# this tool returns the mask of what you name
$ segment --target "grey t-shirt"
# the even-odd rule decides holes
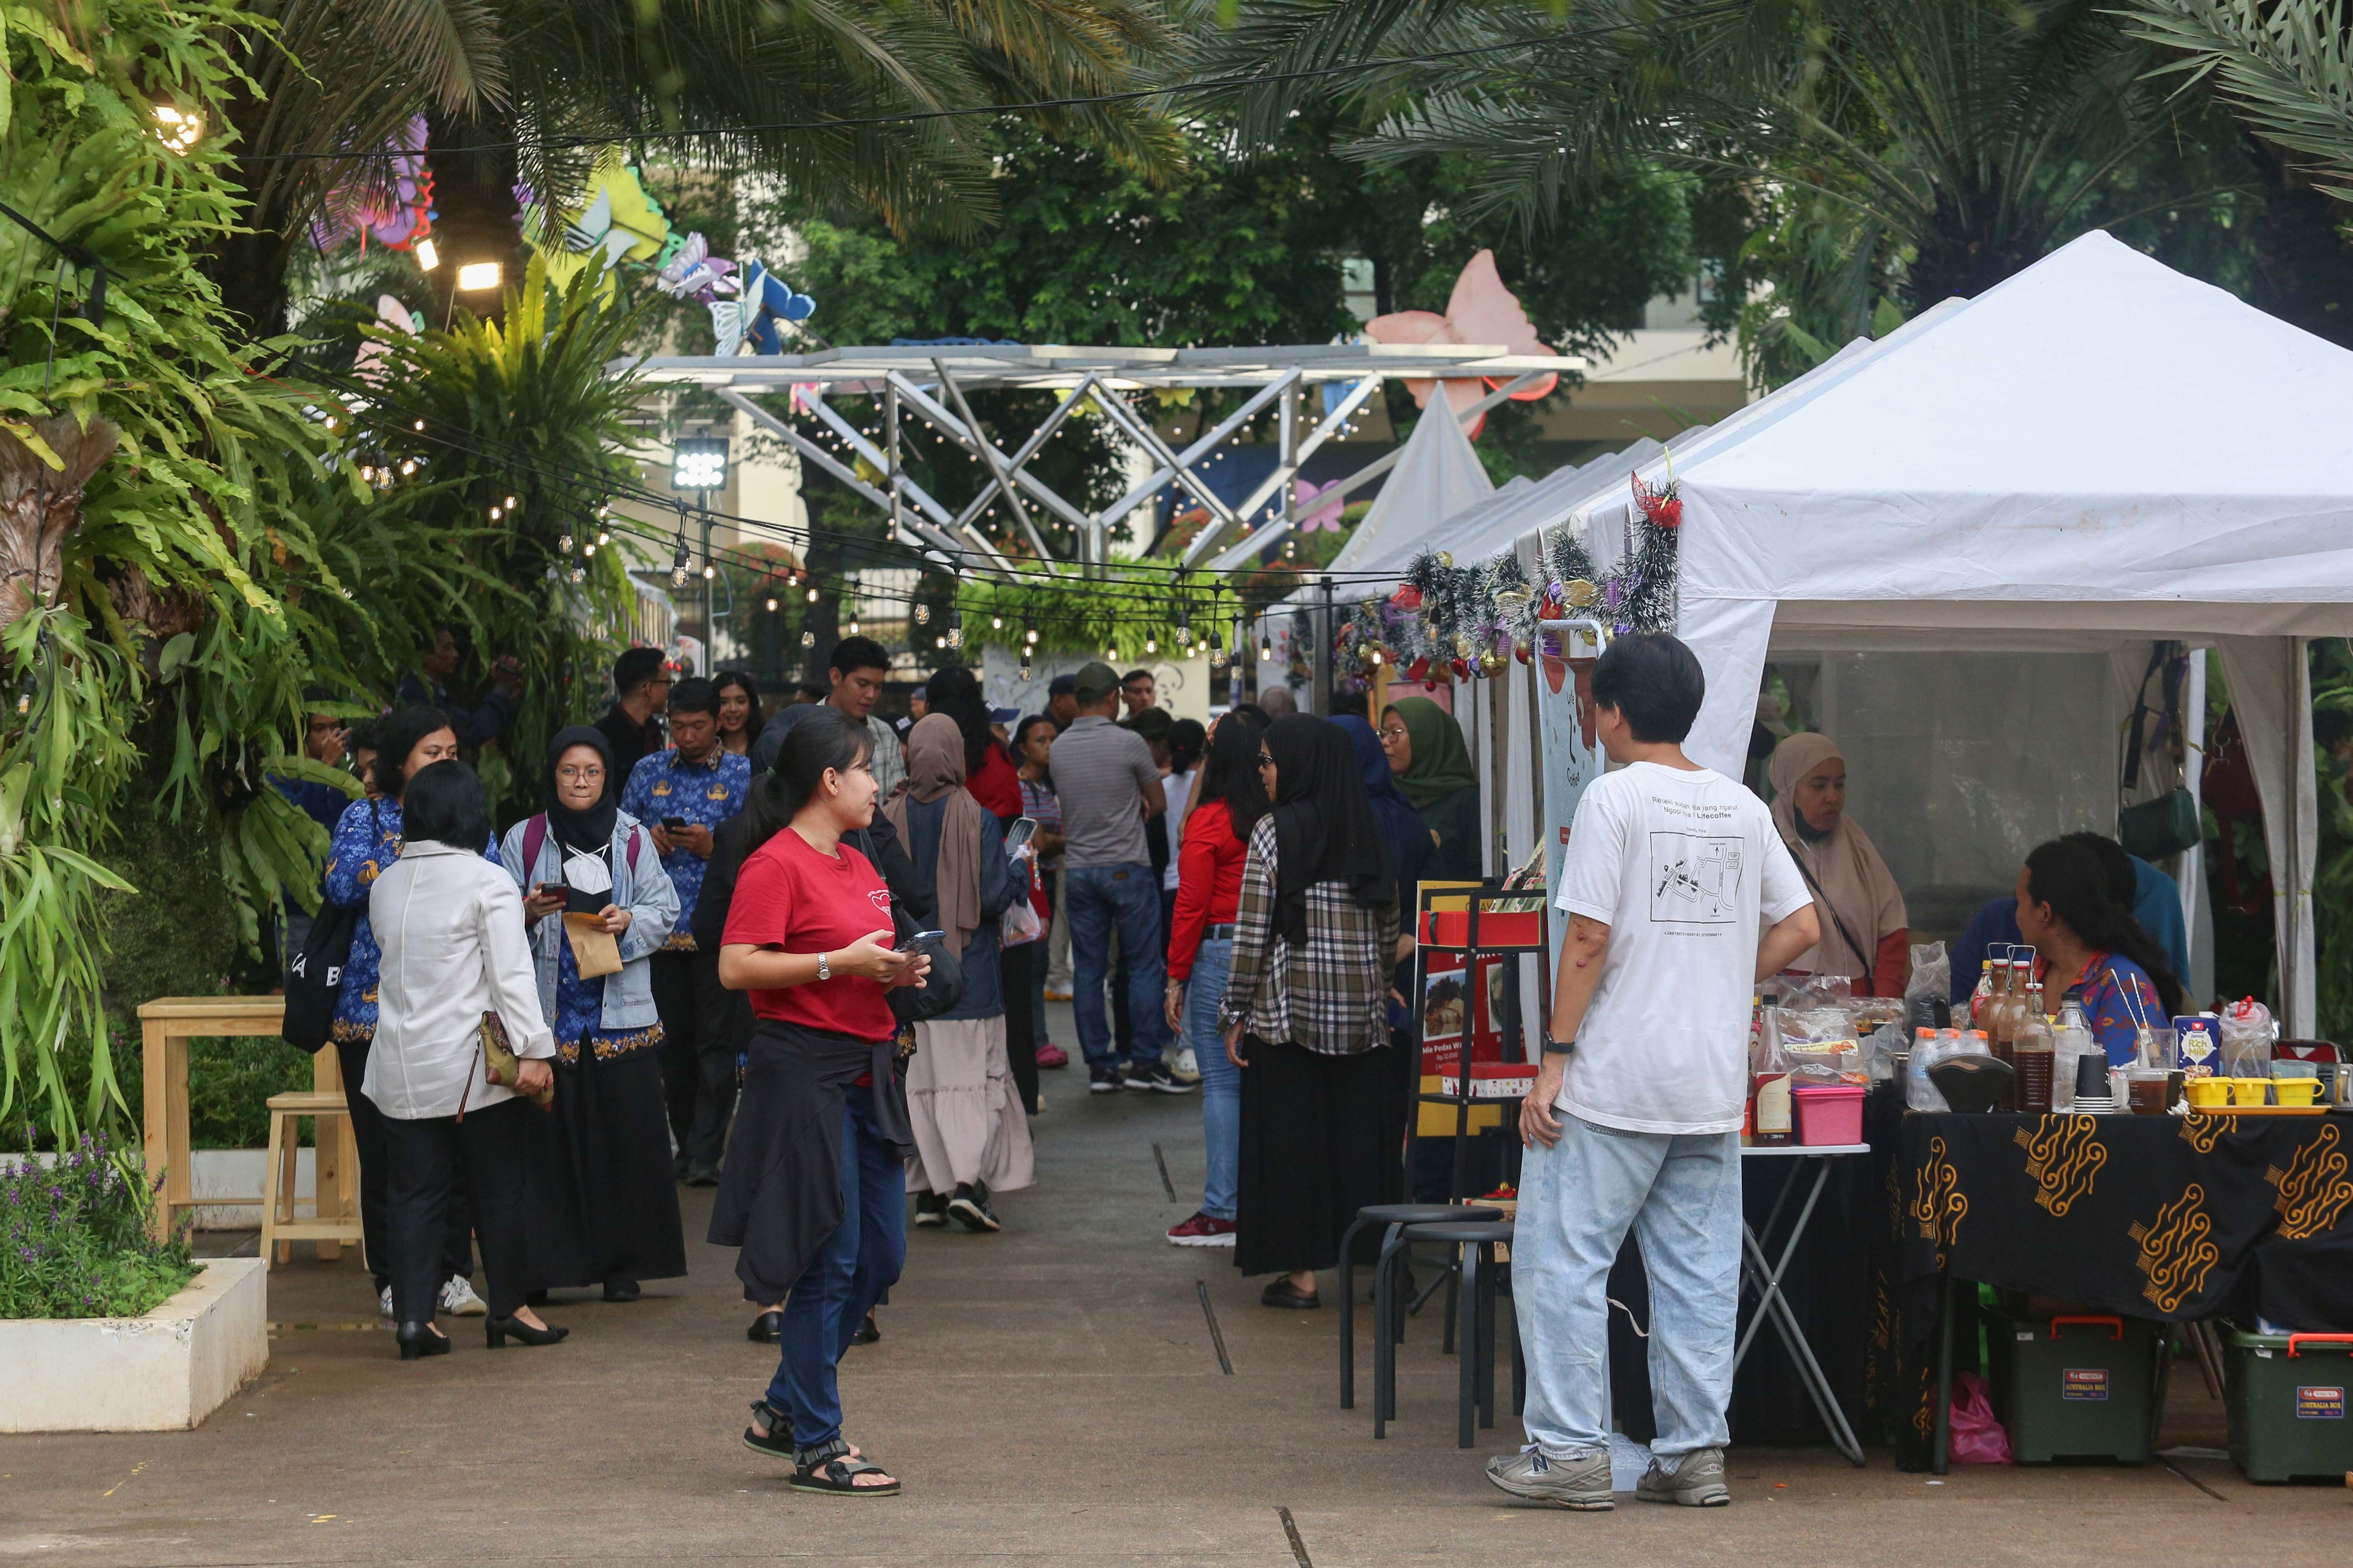
[[[1098,715],[1079,717],[1054,742],[1049,765],[1061,807],[1066,866],[1075,868],[1145,864],[1149,861],[1142,809],[1143,791],[1160,778],[1145,740]]]

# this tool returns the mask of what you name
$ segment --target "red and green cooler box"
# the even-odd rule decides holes
[[[2152,1456],[2158,1413],[2158,1377],[2163,1326],[2147,1321],[2113,1315],[2069,1315],[2030,1319],[1995,1310],[1986,1318],[1992,1399],[2019,1464],[2091,1458],[2129,1464],[2145,1464]]]
[[[2348,1412],[2348,1390],[2353,1390],[2353,1334],[2272,1334],[2232,1332],[2226,1335],[2225,1366],[2231,1458],[2249,1480],[2267,1483],[2315,1478],[2335,1483],[2353,1471],[2353,1419]]]

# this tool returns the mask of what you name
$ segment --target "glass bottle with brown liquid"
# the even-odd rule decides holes
[[[2045,1013],[2042,984],[2031,976],[2012,1038],[2013,1058],[2020,1110],[2031,1113],[2052,1110],[2055,1039],[2052,1024]]]

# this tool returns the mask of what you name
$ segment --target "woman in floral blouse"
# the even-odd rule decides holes
[[[2182,991],[2156,941],[2109,895],[2106,871],[2095,851],[2082,844],[2062,839],[2044,843],[2030,854],[2017,883],[2018,920],[2022,938],[2033,946],[2046,1000],[2054,1007],[2067,991],[2080,991],[2085,1020],[2114,1066],[2132,1064],[2139,1026],[2164,1027],[2180,1009]]]

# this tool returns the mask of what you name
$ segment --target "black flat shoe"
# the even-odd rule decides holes
[[[397,1326],[396,1336],[400,1359],[406,1361],[450,1353],[450,1342],[447,1336],[438,1332],[426,1323],[415,1321],[404,1321]]]
[[[685,1184],[694,1188],[715,1188],[720,1184],[720,1175],[716,1166],[710,1164],[698,1163],[690,1165],[684,1177]]]
[[[746,1330],[746,1339],[753,1342],[772,1344],[780,1342],[783,1314],[781,1310],[770,1310],[758,1314]]]
[[[603,1288],[603,1298],[607,1302],[624,1303],[636,1301],[640,1299],[641,1291],[638,1281],[607,1281]]]
[[[1286,1277],[1279,1277],[1265,1288],[1261,1298],[1262,1306],[1293,1310],[1314,1310],[1320,1307],[1320,1297],[1317,1293],[1298,1291]]]
[[[852,1342],[856,1344],[871,1344],[878,1342],[882,1336],[873,1314],[870,1311],[864,1317],[860,1326],[852,1335]]]
[[[554,1326],[536,1329],[517,1317],[493,1317],[487,1318],[485,1325],[487,1348],[493,1350],[503,1348],[510,1336],[524,1346],[541,1346],[557,1343],[568,1337],[569,1328]]]

